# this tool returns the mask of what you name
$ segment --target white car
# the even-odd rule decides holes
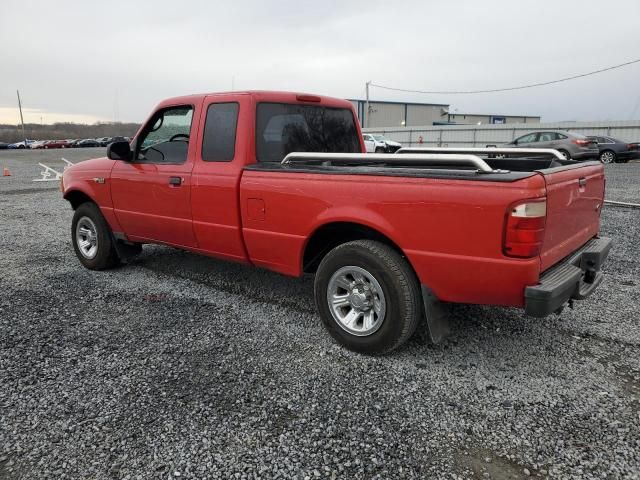
[[[30,140],[28,139],[23,141],[10,144],[8,146],[9,149],[21,149],[30,148],[30,146],[34,141],[35,140]]]
[[[387,146],[382,135],[363,134],[365,144],[367,153],[387,153]]]
[[[384,148],[386,153],[394,153],[403,146],[399,143],[388,139],[382,135],[373,135],[377,142],[384,144]]]
[[[403,146],[399,143],[388,139],[382,135],[376,134],[363,134],[366,150],[367,153],[393,153]]]

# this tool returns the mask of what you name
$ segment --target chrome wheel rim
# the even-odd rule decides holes
[[[98,249],[98,242],[97,229],[95,223],[88,217],[81,217],[77,223],[75,235],[78,248],[82,256],[87,259],[92,259],[96,256]]]
[[[360,267],[354,266],[345,266],[336,271],[329,280],[327,292],[327,302],[332,315],[337,324],[348,333],[358,336],[367,336],[376,332],[381,326],[384,321],[386,309],[386,301],[382,287],[372,274]]]
[[[612,152],[605,152],[601,154],[601,162],[607,164],[612,163],[614,158],[614,156]]]

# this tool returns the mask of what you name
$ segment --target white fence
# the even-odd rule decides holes
[[[487,145],[497,145],[507,143],[516,138],[529,132],[554,130],[569,131],[589,135],[604,135],[631,142],[640,142],[640,121],[609,121],[607,122],[565,122],[530,124],[482,125],[456,125],[413,127],[395,127],[362,129],[365,133],[381,134],[408,147],[425,146],[452,146],[483,147]]]

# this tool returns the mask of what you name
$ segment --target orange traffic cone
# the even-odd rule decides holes
[[[3,170],[3,176],[11,176],[11,174],[8,168],[6,167],[4,167]]]

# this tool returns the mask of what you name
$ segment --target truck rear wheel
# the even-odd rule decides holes
[[[72,241],[76,255],[82,264],[87,268],[93,270],[102,270],[110,268],[118,264],[119,260],[111,231],[99,208],[95,203],[87,202],[80,205],[75,211],[72,223]]]
[[[380,354],[389,352],[403,344],[415,331],[421,317],[422,307],[418,280],[409,264],[396,250],[380,242],[369,240],[357,240],[340,245],[329,252],[319,265],[314,286],[315,299],[322,321],[329,332],[339,343],[354,351],[370,354]]]

